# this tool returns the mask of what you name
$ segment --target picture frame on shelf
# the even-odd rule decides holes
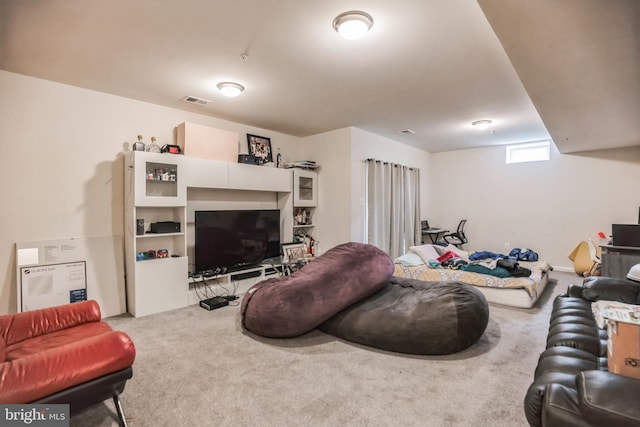
[[[306,253],[306,245],[301,242],[294,242],[282,244],[282,250],[283,254],[282,259],[283,264],[293,263],[304,260]]]
[[[247,134],[248,150],[250,155],[253,155],[258,161],[258,165],[263,165],[267,163],[273,163],[273,158],[270,138],[266,137],[259,136],[251,134]]]

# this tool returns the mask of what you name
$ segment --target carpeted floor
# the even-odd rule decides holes
[[[108,319],[113,328],[128,332],[137,348],[133,379],[128,382],[121,400],[130,427],[161,426],[470,426],[516,427],[527,426],[523,410],[523,397],[531,381],[539,353],[544,349],[552,299],[571,283],[582,283],[574,273],[552,272],[550,282],[537,305],[531,309],[519,309],[495,305],[490,305],[490,319],[486,332],[477,344],[460,353],[444,356],[413,356],[375,350],[339,340],[316,330],[295,339],[265,339],[243,331],[240,325],[239,304],[209,312],[196,306],[136,319],[124,315]],[[113,403],[108,401],[72,418],[72,426],[117,426]]]

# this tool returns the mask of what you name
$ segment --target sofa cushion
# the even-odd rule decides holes
[[[354,303],[378,291],[386,285],[394,270],[393,261],[386,253],[372,245],[352,242],[334,247],[289,276],[267,279],[251,287],[244,296],[241,307],[242,323],[244,328],[261,336],[279,338],[298,336],[312,330],[332,316]]]
[[[66,337],[58,336],[61,346],[51,346],[52,342],[39,341],[49,347],[42,351],[36,351],[36,346],[27,340],[8,349],[12,357],[21,356],[0,364],[0,403],[28,403],[68,388],[132,366],[135,356],[135,348],[129,337],[124,332],[112,331],[91,335],[96,329],[86,328],[82,331],[87,334],[82,338],[74,332]],[[26,349],[21,349],[19,345],[24,345]]]
[[[106,322],[91,322],[43,335],[14,344],[7,347],[6,356],[6,360],[10,361],[38,354],[53,349],[77,342],[87,338],[97,336],[112,331],[112,329]]]
[[[576,357],[570,354],[564,355],[546,355],[546,357],[541,357],[536,367],[534,378],[536,378],[548,372],[555,372],[570,373],[576,375],[585,370],[597,370],[599,366],[597,356],[593,356],[589,359],[580,356]],[[575,351],[582,353],[579,349],[572,349]]]
[[[99,305],[95,300],[90,300],[71,304],[68,304],[13,314],[0,316],[0,334],[5,340],[8,346],[31,338],[72,327],[89,322],[99,322],[101,319],[101,313]]]
[[[592,302],[586,300],[581,297],[574,297],[568,296],[554,299],[553,304],[553,309],[552,316],[560,310],[565,309],[570,309],[575,308],[584,309],[590,311]],[[580,294],[583,293],[581,289]]]
[[[6,343],[4,339],[0,335],[0,363],[4,362],[6,359]]]

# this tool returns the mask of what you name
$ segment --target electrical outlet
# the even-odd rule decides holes
[[[511,249],[510,248],[510,243],[505,243],[504,245],[504,249],[507,250]]]

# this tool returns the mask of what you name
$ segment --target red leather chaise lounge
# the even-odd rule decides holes
[[[101,320],[100,306],[92,300],[48,308],[0,316],[0,403],[11,404],[45,403],[58,404],[69,404],[71,415],[112,397],[122,426],[127,426],[118,396],[123,392],[126,381],[132,377],[132,367],[135,357],[135,348],[129,336],[122,332],[113,330],[109,325]]]

